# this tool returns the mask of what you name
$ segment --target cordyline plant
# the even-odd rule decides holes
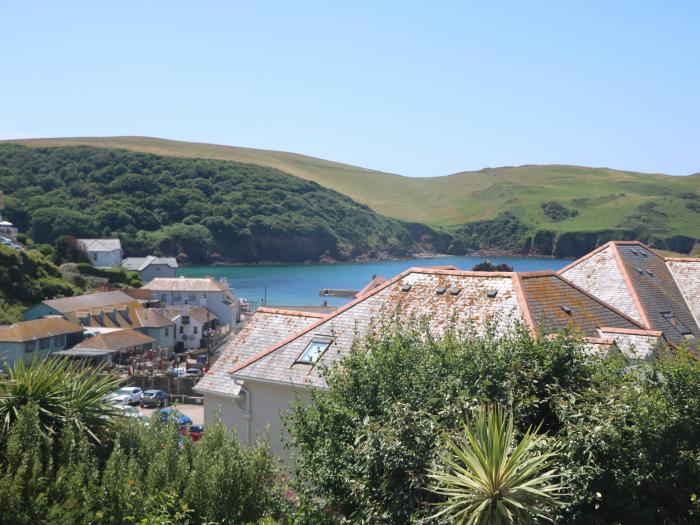
[[[433,517],[450,520],[453,524],[488,525],[531,524],[546,521],[553,522],[552,510],[561,505],[565,492],[554,464],[557,454],[556,449],[548,445],[545,434],[538,434],[539,427],[527,431],[519,442],[515,441],[512,415],[508,415],[504,409],[497,407],[488,407],[477,410],[474,420],[464,423],[463,434],[445,439],[446,449],[439,455],[441,465],[430,471],[429,475],[433,482],[430,489],[445,500],[435,505],[442,507]]]
[[[102,373],[97,369],[79,366],[65,359],[50,358],[41,360],[35,359],[28,363],[20,359],[11,366],[5,366],[7,373],[7,379],[0,379],[0,441],[4,439],[24,406],[31,404],[37,405],[42,430],[45,435],[59,434],[63,429],[69,426],[80,434],[85,434],[92,442],[100,443],[108,436],[112,429],[112,416],[115,410],[107,400],[107,395],[120,386],[120,379],[115,375]]]

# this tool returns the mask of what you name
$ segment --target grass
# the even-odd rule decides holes
[[[680,234],[697,237],[700,230],[700,212],[691,209],[686,205],[699,202],[681,194],[700,193],[700,174],[683,177],[563,165],[537,165],[488,169],[436,177],[412,178],[329,161],[293,153],[140,137],[30,139],[11,141],[31,146],[53,146],[84,145],[123,149],[169,156],[208,158],[249,163],[272,167],[338,191],[382,214],[404,220],[439,226],[460,224],[476,220],[493,218],[503,211],[513,211],[528,225],[559,231],[581,231],[605,229],[627,224],[641,206],[656,205],[655,213],[641,212],[643,222],[657,232],[669,235]],[[540,205],[541,201],[556,201],[579,212],[578,216],[559,222],[552,221],[544,215]]]

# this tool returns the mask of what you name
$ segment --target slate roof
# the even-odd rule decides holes
[[[224,283],[217,281],[213,278],[187,278],[183,277],[169,278],[165,278],[157,277],[146,284],[141,288],[150,290],[154,292],[167,291],[200,292],[214,292],[229,291],[228,286]]]
[[[101,334],[84,340],[73,348],[78,349],[110,350],[115,351],[123,350],[142,345],[156,343],[158,340],[134,330],[120,330],[112,332]]]
[[[619,273],[607,290],[624,285],[624,290],[616,294],[627,294],[633,303],[643,326],[648,329],[662,331],[667,342],[674,346],[686,341],[691,348],[696,348],[700,337],[700,326],[691,311],[689,305],[665,259],[639,241],[611,241],[560,271],[566,277],[573,276],[575,266],[589,264],[595,254],[605,252],[611,254]],[[599,287],[590,291],[615,305],[616,297],[605,297],[606,289]],[[597,266],[593,265],[588,272],[595,272]]]
[[[133,302],[133,298],[126,294],[120,291],[108,291],[63,298],[53,299],[43,301],[43,304],[63,314],[76,311],[128,303]]]
[[[159,313],[156,309],[150,308],[140,308],[135,310],[138,326],[146,328],[161,328],[173,325],[173,322]]]
[[[174,268],[178,268],[178,264],[176,259],[171,257],[162,257],[149,256],[145,257],[130,257],[126,258],[122,261],[122,265],[126,270],[139,272],[142,271],[151,265],[165,265]]]
[[[546,334],[573,327],[583,332],[591,345],[612,346],[614,338],[605,337],[599,329],[608,326],[619,327],[617,338],[625,338],[624,329],[648,337],[654,337],[637,322],[552,272],[521,274],[506,272],[484,272],[441,270],[433,268],[411,268],[343,307],[329,317],[322,319],[286,340],[275,344],[247,360],[235,365],[230,372],[239,379],[254,379],[300,385],[325,386],[320,369],[347,354],[357,338],[365,335],[370,326],[397,312],[404,319],[423,319],[434,336],[439,336],[449,328],[470,330],[481,334],[490,325],[498,335],[512,329],[517,323],[525,322],[534,333],[540,324]],[[330,343],[315,365],[299,363],[298,359],[311,342],[326,342]],[[569,309],[571,314],[561,308],[561,302]]]
[[[690,308],[695,318],[696,322],[700,322],[700,259],[694,258],[667,258],[666,263],[675,279]]]
[[[121,250],[121,244],[119,239],[77,239],[78,242],[83,245],[86,250],[90,252],[109,252],[117,250]]]
[[[220,355],[209,371],[195,386],[195,390],[202,392],[211,392],[223,395],[234,396],[238,394],[240,387],[234,380],[230,372],[237,363],[242,362],[267,349],[270,345],[281,341],[326,316],[322,314],[260,307],[250,318],[243,327],[223,349]]]
[[[203,306],[190,306],[188,310],[190,317],[198,321],[202,324],[218,319],[218,317],[215,313]],[[163,317],[172,321],[183,314],[183,309],[176,307],[170,307],[168,308],[160,308],[154,309]]]
[[[35,320],[20,322],[0,329],[0,342],[26,342],[44,338],[66,334],[83,332],[83,327],[76,324],[57,317],[48,317]]]
[[[643,329],[638,322],[610,306],[553,272],[519,273],[518,276],[521,281],[530,320],[528,322],[535,325],[546,334],[558,332],[567,328],[573,328],[586,337],[599,337],[599,327],[612,327],[632,329]]]

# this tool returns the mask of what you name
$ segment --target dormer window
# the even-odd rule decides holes
[[[680,320],[670,311],[663,311],[665,312],[660,312],[660,314],[664,320],[668,321],[681,335],[686,336],[692,336],[693,334],[691,330]]]
[[[303,364],[314,365],[330,345],[331,341],[327,340],[312,340],[307,346],[303,352],[296,361],[295,364]]]

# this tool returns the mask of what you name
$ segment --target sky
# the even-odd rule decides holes
[[[561,163],[683,175],[700,171],[700,2],[694,1],[418,1],[204,1],[36,2],[4,2],[0,15],[0,139],[32,137],[139,135],[296,152],[409,176],[432,176],[506,165]]]

